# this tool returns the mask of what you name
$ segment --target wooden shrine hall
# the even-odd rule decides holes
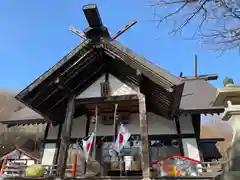
[[[66,164],[69,146],[74,141],[88,136],[94,128],[94,124],[98,123],[95,146],[95,154],[92,158],[97,160],[103,167],[107,167],[102,158],[98,158],[98,153],[105,142],[111,142],[116,135],[117,127],[120,123],[126,124],[135,141],[136,139],[141,142],[141,148],[139,148],[141,168],[141,176],[150,177],[150,169],[152,160],[161,156],[173,149],[173,153],[177,153],[201,161],[201,158],[198,152],[200,133],[200,114],[208,114],[221,113],[225,109],[222,107],[211,107],[209,102],[214,98],[215,89],[207,81],[218,77],[201,76],[190,79],[183,77],[178,78],[150,62],[143,57],[139,56],[116,40],[125,30],[131,27],[133,23],[127,26],[121,31],[118,32],[116,36],[112,37],[102,21],[97,8],[95,4],[90,4],[83,7],[83,11],[87,20],[89,27],[85,29],[83,34],[73,28],[71,29],[84,41],[75,48],[51,68],[33,82],[16,96],[17,99],[43,118],[47,125],[46,133],[49,133],[50,128],[58,127],[58,131],[56,140],[57,144],[57,148],[53,164],[57,164],[57,175],[62,177],[65,173]],[[176,144],[167,150],[162,151],[158,148],[159,154],[153,157],[155,152],[154,148],[158,146],[163,140],[165,144]],[[81,136],[72,137],[73,132],[76,134],[81,132]],[[109,175],[106,168],[102,174]],[[82,119],[77,117],[86,117],[84,123]],[[207,94],[202,97],[202,90]],[[199,91],[197,87],[206,88]],[[178,147],[176,151],[174,149],[175,145]],[[191,93],[196,94],[191,97]]]

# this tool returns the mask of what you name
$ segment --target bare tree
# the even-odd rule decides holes
[[[163,23],[169,23],[171,19],[171,21],[173,26],[169,33],[172,34],[181,33],[182,35],[191,32],[191,38],[198,38],[206,45],[213,50],[225,51],[226,50],[236,49],[240,50],[240,0],[156,0],[148,5],[154,8],[154,21],[160,25]]]

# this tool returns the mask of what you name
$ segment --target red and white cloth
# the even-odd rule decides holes
[[[128,131],[128,129],[122,124],[121,124],[118,131],[118,135],[116,141],[113,146],[113,148],[116,152],[120,153],[120,152],[130,137],[131,135]]]
[[[87,140],[82,140],[82,143],[83,151],[85,155],[86,162],[88,162],[89,155],[92,147],[93,147],[93,142],[95,135],[94,131]]]

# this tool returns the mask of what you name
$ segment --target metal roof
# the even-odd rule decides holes
[[[43,123],[45,122],[43,117],[28,107],[25,107],[21,109],[15,112],[14,111],[10,117],[10,119],[1,121],[1,123],[6,124],[10,126],[13,125],[17,125],[32,124]]]
[[[202,79],[194,79],[190,80],[186,80],[184,81],[185,83],[183,91],[179,109],[184,112],[193,113],[203,114],[214,113],[220,113],[224,111],[224,107],[213,107],[212,105],[215,99],[217,91],[217,89],[207,81]]]

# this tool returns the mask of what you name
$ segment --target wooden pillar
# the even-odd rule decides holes
[[[140,134],[142,142],[142,155],[141,162],[142,166],[143,178],[149,178],[150,176],[150,167],[149,150],[148,132],[148,125],[147,120],[146,111],[145,94],[144,96],[141,92],[140,94],[140,89],[138,93],[139,103],[139,112],[140,130]]]
[[[72,125],[74,112],[75,112],[75,96],[71,96],[68,101],[65,118],[65,120],[63,124],[61,135],[61,140],[57,164],[57,176],[63,177],[65,175],[66,163],[68,152],[69,145],[71,136]]]

